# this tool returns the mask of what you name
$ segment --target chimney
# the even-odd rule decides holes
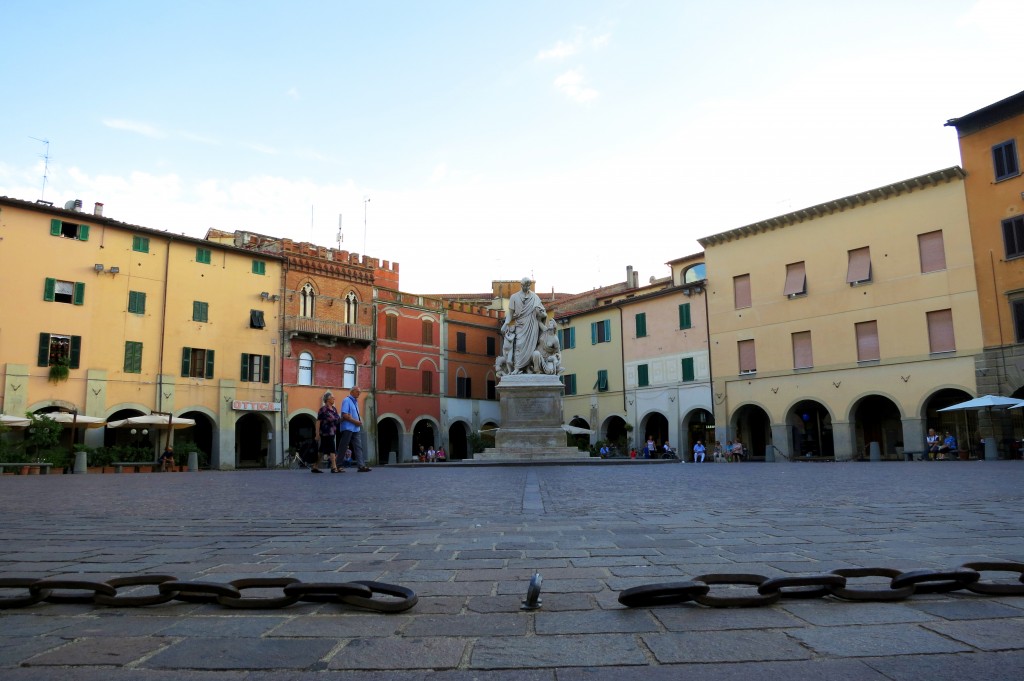
[[[99,217],[103,217],[103,210],[104,204],[100,202],[96,202],[94,208],[94,215]]]
[[[627,287],[635,287],[635,280],[632,266],[628,265],[626,269],[626,283],[625,281]]]

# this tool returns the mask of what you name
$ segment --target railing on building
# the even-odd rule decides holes
[[[284,329],[290,334],[297,334],[322,337],[330,337],[348,340],[371,342],[373,338],[373,325],[341,322],[337,321],[296,316],[284,316]]]

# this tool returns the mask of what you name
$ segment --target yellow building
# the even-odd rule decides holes
[[[963,414],[940,414],[937,409],[971,398],[975,391],[975,359],[982,349],[977,290],[961,168],[952,167],[700,239],[707,267],[713,398],[717,438],[724,442],[739,436],[753,459],[832,458],[840,460],[923,451],[926,429],[951,430],[964,447],[973,444],[976,434]]]
[[[562,299],[548,308],[549,316],[556,321],[562,353],[564,395],[563,402],[563,415],[568,424],[594,431],[590,439],[591,445],[601,440],[622,441],[629,437],[626,397],[624,390],[622,353],[623,325],[621,308],[610,304],[609,296],[629,288],[636,288],[635,277],[628,271],[626,284],[618,284]]]
[[[281,279],[281,258],[132,225],[102,217],[102,203],[91,213],[81,212],[81,202],[69,202],[66,209],[0,197],[0,360],[3,368],[2,411],[8,414],[62,410],[114,420],[155,412],[196,419],[195,427],[177,432],[176,440],[195,442],[214,468],[272,464],[280,459],[280,358],[278,338]],[[148,433],[102,429],[88,432],[87,445],[150,442],[155,450],[167,441],[158,430]]]
[[[978,389],[980,394],[996,394],[1024,398],[1024,177],[1021,173],[1020,149],[1024,141],[1024,91],[949,122],[957,130],[963,169],[966,173],[965,185],[972,238],[985,351],[978,368]],[[1013,410],[997,418],[997,440],[1003,456],[1017,455],[1010,442],[1024,438],[1024,410]]]

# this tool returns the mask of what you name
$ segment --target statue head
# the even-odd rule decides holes
[[[529,292],[532,283],[529,277],[525,277],[521,279],[521,285],[523,292]]]

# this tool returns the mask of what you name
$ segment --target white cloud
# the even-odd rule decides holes
[[[572,69],[557,77],[553,83],[555,87],[569,98],[575,101],[583,103],[591,101],[597,98],[598,94],[597,90],[587,86],[582,72],[578,69]]]
[[[601,49],[607,46],[610,42],[611,38],[611,34],[604,34],[597,36],[593,37],[590,41],[591,46],[595,49]]]
[[[580,48],[580,40],[577,39],[571,42],[558,41],[555,46],[546,50],[542,50],[534,57],[538,61],[542,61],[552,59],[564,59],[578,53]]]
[[[132,132],[145,136],[159,139],[166,138],[167,134],[158,128],[149,124],[125,119],[106,119],[102,121],[105,126],[112,129],[121,130]]]
[[[293,87],[287,90],[285,94],[290,98],[294,100],[299,100],[300,96],[297,88]]]
[[[277,155],[278,151],[276,148],[259,143],[241,143],[240,147],[268,155]]]

